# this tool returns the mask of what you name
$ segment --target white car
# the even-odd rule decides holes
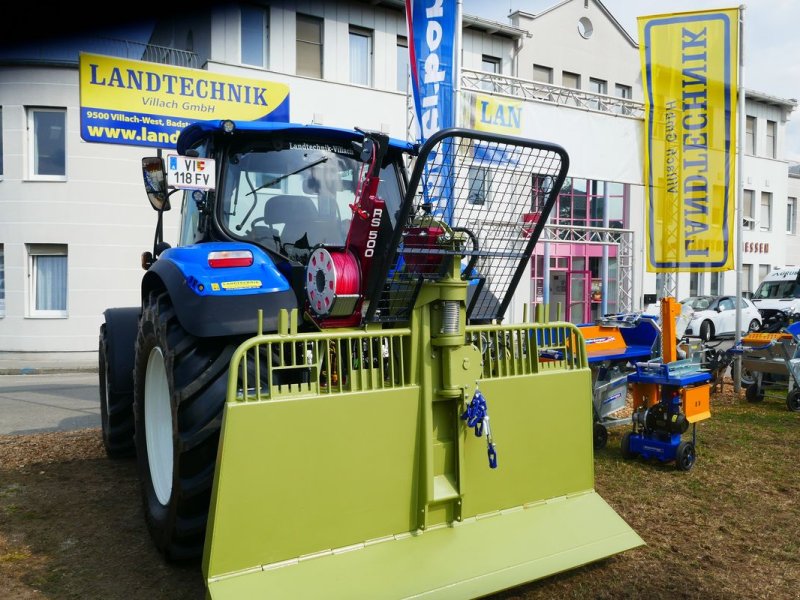
[[[736,326],[736,296],[692,296],[681,301],[682,305],[691,307],[692,311],[689,324],[684,335],[698,337],[705,342],[712,340],[716,337],[734,334]],[[759,311],[749,299],[739,298],[741,309],[741,333],[760,330],[762,321]]]

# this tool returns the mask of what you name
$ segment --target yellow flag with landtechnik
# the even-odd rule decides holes
[[[692,272],[729,270],[733,268],[734,214],[736,190],[737,103],[739,44],[739,8],[638,17],[638,23],[645,101],[644,171],[647,229],[647,272]]]

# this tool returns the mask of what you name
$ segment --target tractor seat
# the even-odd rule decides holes
[[[281,244],[297,244],[309,230],[311,223],[319,219],[317,209],[311,199],[306,196],[294,195],[276,195],[267,200],[264,211],[264,220],[267,225],[276,229],[280,229],[280,236]]]

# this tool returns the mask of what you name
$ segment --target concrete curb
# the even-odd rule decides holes
[[[26,375],[98,372],[98,351],[54,352],[8,352],[2,351],[0,355],[0,375]]]
[[[64,367],[26,367],[4,368],[0,368],[0,375],[31,375],[48,374],[71,373],[85,373],[98,372],[97,366],[66,366]]]

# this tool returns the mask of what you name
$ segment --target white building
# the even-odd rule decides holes
[[[223,3],[216,7],[200,7],[191,19],[161,21],[147,44],[125,44],[84,38],[72,44],[71,54],[42,45],[35,48],[0,50],[0,302],[0,351],[95,351],[104,308],[139,304],[140,255],[152,247],[155,221],[141,183],[140,158],[156,153],[150,148],[84,142],[80,136],[78,51],[193,67],[219,73],[283,83],[289,87],[291,121],[382,130],[404,139],[412,128],[407,90],[407,37],[403,1],[293,2],[276,0],[259,4]],[[645,293],[656,293],[655,275],[643,272],[642,94],[638,47],[600,1],[567,0],[536,16],[516,12],[508,25],[464,15],[461,45],[462,100],[485,94],[500,102],[519,102],[523,112],[522,135],[562,144],[571,156],[571,178],[559,202],[558,214],[532,265],[531,290],[521,289],[509,319],[519,319],[522,303],[549,301],[575,322],[606,312],[639,308]],[[788,192],[787,162],[783,159],[785,123],[797,102],[748,92],[747,112],[752,118],[754,151],[745,158],[745,185],[752,193],[749,228],[744,234],[745,289],[754,289],[764,268],[791,263],[796,251],[796,192]],[[678,296],[693,290],[734,292],[732,272],[717,276],[677,277]],[[176,210],[166,216],[165,239],[174,244],[178,214]],[[603,293],[594,301],[593,290]]]

